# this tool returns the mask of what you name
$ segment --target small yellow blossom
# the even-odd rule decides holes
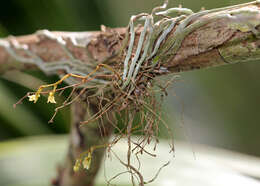
[[[52,91],[50,92],[49,93],[47,104],[48,103],[50,102],[51,103],[56,103],[54,95],[54,92]]]
[[[91,162],[92,157],[91,152],[88,152],[87,156],[85,157],[82,163],[83,167],[88,170],[90,168]]]
[[[28,95],[29,101],[33,101],[35,104],[40,96],[40,94],[34,94],[29,96]]]
[[[78,172],[80,168],[81,164],[81,161],[78,159],[77,159],[73,168],[74,173],[75,172]]]

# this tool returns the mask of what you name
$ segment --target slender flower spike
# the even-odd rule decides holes
[[[54,95],[55,92],[51,91],[52,92],[49,92],[48,100],[47,103],[56,103]]]
[[[88,152],[87,156],[85,157],[82,163],[83,167],[87,170],[90,168],[91,162],[92,157],[91,152]]]
[[[33,101],[35,104],[40,96],[40,94],[34,94],[29,96],[28,95],[29,101]]]

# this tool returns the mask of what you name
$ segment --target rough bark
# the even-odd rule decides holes
[[[222,19],[214,20],[191,33],[184,39],[176,55],[166,63],[162,64],[172,73],[203,68],[238,62],[257,60],[260,58],[260,54],[259,50],[260,40],[251,30],[243,30],[238,27],[232,27],[232,19],[224,18]],[[56,36],[60,36],[67,41],[67,46],[76,58],[84,62],[101,62],[109,58],[113,62],[123,62],[123,55],[117,55],[121,49],[122,43],[127,31],[127,28],[118,28],[112,29],[108,28],[98,32],[53,32]],[[30,50],[40,57],[45,61],[56,61],[66,58],[64,53],[58,44],[48,39],[39,37],[35,34],[31,35],[14,37],[21,44],[26,44]],[[0,74],[12,69],[24,70],[38,67],[35,66],[12,61],[13,60],[3,47],[0,47],[0,66],[1,64]],[[247,20],[250,24],[250,21],[259,21],[259,24],[255,26],[256,32],[260,30],[260,5],[250,5],[259,13]],[[77,47],[71,43],[71,37],[83,44],[87,44],[86,48]],[[136,30],[137,36],[135,40],[137,41],[142,28]],[[24,52],[17,50],[18,53],[26,57]],[[203,19],[206,17],[204,16],[198,19]],[[170,40],[172,32],[168,37]],[[134,45],[138,45],[136,41]]]
[[[86,117],[87,109],[89,109],[89,112],[98,112],[98,108],[96,103],[92,103],[89,108],[83,99],[73,104],[72,109],[72,118],[70,136],[68,149],[68,153],[66,159],[65,164],[58,167],[58,174],[56,178],[52,182],[53,185],[58,186],[94,186],[95,178],[100,167],[105,152],[105,148],[96,149],[91,156],[93,156],[90,169],[88,170],[82,169],[78,172],[74,172],[73,169],[75,163],[75,159],[79,157],[81,153],[83,153],[89,149],[93,146],[102,145],[108,142],[109,138],[113,131],[113,127],[111,123],[114,119],[113,117],[113,113],[109,112],[98,122],[90,123],[81,127],[79,123],[87,119]]]

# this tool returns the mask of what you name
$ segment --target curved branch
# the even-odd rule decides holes
[[[223,10],[210,12],[193,20],[191,25],[194,25],[186,35],[174,55],[163,56],[167,62],[161,65],[166,68],[163,72],[177,72],[197,69],[227,64],[232,64],[236,62],[256,60],[259,59],[259,50],[260,40],[258,35],[260,23],[260,10],[258,2],[252,2],[245,5],[229,9],[229,16],[223,16],[227,14],[227,10]],[[91,66],[109,59],[110,63],[123,66],[122,62],[124,57],[120,51],[124,43],[124,39],[127,35],[128,30],[125,28],[119,28],[111,29],[103,26],[102,31],[92,32],[52,32],[42,31],[31,35],[25,36],[11,37],[0,40],[0,73],[4,73],[11,69],[23,70],[37,67],[48,73],[61,73],[61,71],[68,71],[67,68],[72,68],[65,62],[71,59],[71,54],[74,59],[75,65],[71,64],[76,70],[86,65]],[[40,67],[33,58],[33,55],[29,56],[28,51],[33,53],[44,63],[49,63],[46,69]],[[12,49],[13,53],[19,55],[21,61],[27,60],[27,63],[20,63],[18,58],[8,52],[7,49]],[[173,30],[166,39],[165,43],[170,42],[176,33]],[[142,28],[136,28],[136,41],[138,41]],[[133,48],[137,48],[137,42],[135,42]],[[78,60],[84,64],[76,64]],[[64,50],[63,45],[67,48],[68,51]],[[83,74],[88,72],[81,70]]]

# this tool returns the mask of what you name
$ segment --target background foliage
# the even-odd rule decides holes
[[[259,62],[253,62],[251,63],[234,65],[196,71],[181,74],[181,80],[172,86],[167,99],[164,104],[166,114],[165,119],[170,124],[174,131],[176,138],[180,138],[193,143],[204,143],[255,155],[260,156],[260,150],[259,145],[260,137],[259,133],[260,127],[260,103],[259,97],[260,93],[260,84],[259,80],[260,68]],[[82,31],[99,30],[101,24],[111,27],[123,27],[127,25],[130,15],[142,12],[150,12],[153,7],[162,3],[162,1],[154,0],[131,0],[126,1],[118,0],[25,0],[11,0],[1,2],[0,11],[0,36],[31,34],[37,30],[42,29],[69,31]],[[56,117],[54,124],[48,124],[48,121],[52,115],[54,110],[53,106],[45,104],[47,100],[42,100],[40,104],[33,104],[26,101],[15,109],[12,108],[12,104],[18,101],[29,89],[11,82],[0,77],[0,140],[5,140],[20,137],[34,135],[60,133],[67,133],[69,128],[69,109],[66,109]],[[196,11],[203,7],[208,9],[246,2],[239,0],[220,0],[216,1],[198,0],[181,0],[175,1],[171,0],[169,6],[177,6],[181,4],[185,7],[190,8]],[[27,72],[46,82],[52,82],[58,78],[54,76],[49,77],[39,72]]]

